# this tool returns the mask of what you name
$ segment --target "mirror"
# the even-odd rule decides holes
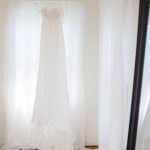
[[[139,15],[138,33],[137,40],[137,46],[136,55],[135,66],[134,81],[133,88],[132,101],[130,117],[130,122],[128,136],[127,150],[149,150],[150,144],[150,127],[149,129],[150,123],[150,72],[150,19],[149,0],[140,0]]]
[[[150,146],[150,15],[149,16],[147,28],[147,30],[146,44],[145,53],[144,65],[143,74],[143,79],[142,83],[141,96],[139,112],[138,129],[137,133],[136,150],[149,150]],[[150,10],[149,13],[150,14]]]

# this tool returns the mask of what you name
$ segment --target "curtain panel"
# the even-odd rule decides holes
[[[99,83],[99,144],[101,150],[126,150],[128,130],[129,125],[130,111],[131,102],[132,96],[132,91],[134,72],[134,68],[136,48],[137,31],[138,21],[138,14],[139,0],[100,0],[100,32],[100,36],[99,45],[100,49],[99,56],[100,63],[99,74],[100,78]]]
[[[0,31],[5,33],[0,35],[0,39],[5,40],[1,44],[1,56],[3,60],[2,64],[5,69],[1,69],[4,79],[0,79],[5,82],[1,88],[3,92],[0,96],[4,103],[0,107],[4,108],[0,112],[0,117],[1,121],[0,130],[1,135],[0,139],[2,144],[2,149],[10,150],[21,148],[38,148],[42,150],[48,149],[51,150],[70,150],[74,148],[83,149],[85,142],[84,107],[84,98],[83,75],[83,64],[84,32],[85,12],[85,8],[83,4],[79,2],[53,2],[47,1],[43,2],[21,1],[9,1],[4,6],[2,10],[0,10],[0,21],[5,25],[1,27]],[[60,20],[56,12],[40,12],[44,8],[50,10],[62,10]],[[44,109],[47,114],[45,118],[40,116],[44,114]],[[45,79],[44,75],[49,72],[50,74]],[[47,94],[42,92],[47,90]],[[49,20],[49,14],[52,19]],[[51,74],[54,78],[50,78]],[[62,97],[65,93],[66,97]],[[56,113],[52,114],[52,110]],[[58,87],[58,89],[52,87]]]

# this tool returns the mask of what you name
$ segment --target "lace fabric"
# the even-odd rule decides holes
[[[50,9],[46,7],[45,6],[42,10],[42,15],[47,18],[49,19],[56,20],[61,19],[63,16],[63,10],[62,9],[58,9],[56,8]]]

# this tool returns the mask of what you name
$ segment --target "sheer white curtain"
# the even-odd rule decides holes
[[[73,149],[73,139],[75,148],[83,148],[85,142],[84,123],[84,105],[83,82],[82,76],[83,72],[82,63],[82,56],[84,39],[83,35],[84,31],[84,21],[85,9],[82,3],[76,2],[27,2],[11,1],[5,5],[6,13],[6,19],[5,26],[6,32],[4,62],[5,60],[5,68],[8,68],[4,71],[5,79],[5,88],[4,86],[5,102],[4,106],[6,114],[5,119],[6,126],[4,134],[5,138],[2,150],[3,149],[11,150],[21,148],[38,148],[42,150],[48,149],[53,150],[69,150]],[[60,23],[47,19],[44,26],[41,11],[45,6],[49,9],[62,10],[60,15],[62,19],[57,19]],[[55,82],[53,85],[59,88],[58,92],[56,88],[50,87],[51,81]],[[50,113],[45,115],[45,119],[41,117],[45,112]],[[52,75],[55,80],[47,79]],[[56,17],[54,13],[51,17],[51,13],[49,11],[51,18]],[[50,71],[54,71],[53,74],[46,74]],[[55,97],[50,95],[55,93]],[[53,29],[58,30],[55,33]],[[58,114],[50,114],[54,112]],[[42,94],[47,91],[48,93]],[[61,88],[60,85],[64,85]],[[63,96],[64,93],[67,96]],[[61,116],[57,115],[61,113]],[[64,104],[65,101],[66,107]]]
[[[134,69],[135,56],[136,46],[137,30],[138,18],[138,10],[139,0],[100,0],[100,52],[100,81],[99,86],[100,84],[99,111],[99,144],[101,150],[125,150],[126,148],[127,137],[129,121],[131,101],[132,89]]]
[[[0,10],[0,146],[2,143],[3,138],[4,124],[4,111],[5,113],[4,109],[3,104],[4,106],[4,89],[3,91],[4,83],[4,58],[3,60],[4,56],[4,37],[5,35],[4,30],[5,22],[4,24],[5,20],[5,10],[4,8],[5,4],[3,0],[1,1]]]

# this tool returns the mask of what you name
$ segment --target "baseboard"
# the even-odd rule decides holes
[[[86,145],[98,145],[98,142],[96,141],[88,140],[90,141],[86,141]]]

